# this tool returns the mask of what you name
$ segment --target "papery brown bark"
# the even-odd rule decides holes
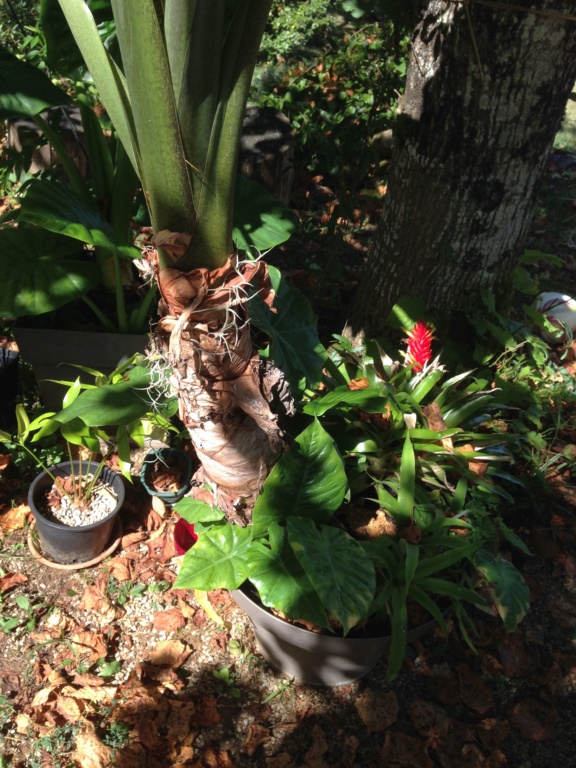
[[[162,298],[159,305],[161,319],[155,333],[155,343],[172,370],[170,385],[179,400],[179,416],[187,428],[201,464],[196,478],[199,482],[210,481],[214,486],[215,502],[236,520],[241,509],[249,509],[268,473],[284,450],[284,441],[276,416],[270,408],[266,369],[253,349],[248,310],[249,284],[257,288],[261,297],[271,306],[275,295],[269,282],[266,265],[262,262],[235,263],[231,258],[224,267],[216,270],[196,269],[188,273],[169,268],[159,269],[157,279]]]

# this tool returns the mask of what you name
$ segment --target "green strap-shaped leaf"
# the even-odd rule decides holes
[[[340,528],[323,525],[318,527],[314,521],[306,518],[290,517],[287,522],[288,538],[296,556],[314,587],[329,615],[336,619],[342,626],[344,635],[368,616],[376,588],[376,576],[374,566],[360,544]]]
[[[88,6],[84,0],[59,0],[60,4],[73,35],[91,74],[104,105],[137,173],[141,174],[141,160],[125,78],[109,54],[101,40],[97,26]]]
[[[319,417],[330,409],[342,406],[351,408],[355,407],[367,413],[383,413],[385,409],[388,399],[383,393],[382,386],[371,387],[361,390],[351,390],[346,386],[341,386],[331,391],[325,395],[315,400],[308,402],[304,407],[304,412],[315,415]]]
[[[395,516],[400,525],[407,525],[411,520],[414,512],[415,478],[416,474],[414,449],[408,431],[405,438],[401,460],[398,506]]]
[[[454,564],[463,558],[468,557],[477,551],[480,545],[476,542],[464,542],[459,546],[437,555],[421,559],[416,569],[415,578],[421,579],[432,575],[438,573]],[[455,537],[456,540],[462,540]]]
[[[81,248],[75,240],[59,236],[35,227],[4,228],[0,233],[0,317],[10,318],[47,313],[81,297],[98,284],[101,272],[92,261],[81,257]]]
[[[249,576],[251,582],[256,586],[263,604],[281,611],[290,619],[307,621],[326,628],[330,626],[320,597],[302,567],[288,541],[287,530],[276,523],[272,523],[269,530],[268,546],[262,542],[254,542],[250,551]]]
[[[198,589],[204,591],[219,589],[237,589],[248,577],[248,566],[249,558],[247,554],[252,540],[252,529],[231,525],[226,525],[213,528],[201,535],[196,543],[186,554],[174,585],[174,589]]]
[[[408,617],[406,597],[406,588],[405,584],[401,583],[393,587],[390,600],[391,608],[390,620],[391,624],[391,639],[387,669],[386,680],[390,681],[396,678],[401,669],[406,650],[408,627]]]
[[[522,576],[515,566],[500,555],[496,555],[485,549],[480,549],[474,557],[474,565],[487,583],[493,601],[503,621],[507,631],[513,631],[526,615],[530,605],[530,597],[529,590]]]
[[[342,503],[347,489],[347,480],[343,462],[330,436],[316,419],[308,428],[297,437],[293,448],[282,456],[267,479],[253,509],[253,523],[256,537],[266,532],[271,522],[284,520],[290,515],[298,515],[312,519],[318,522],[327,522]]]

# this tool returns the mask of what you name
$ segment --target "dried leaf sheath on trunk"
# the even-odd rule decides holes
[[[180,403],[180,417],[188,430],[202,466],[195,478],[201,482],[208,480],[217,486],[217,503],[231,514],[239,500],[253,501],[273,464],[277,461],[284,447],[281,431],[264,392],[270,392],[265,383],[266,371],[252,345],[249,314],[249,285],[256,287],[261,297],[272,307],[274,293],[269,282],[266,264],[262,262],[238,262],[233,257],[221,268],[211,271],[202,268],[186,272],[170,268],[158,270],[158,283],[162,297],[159,307],[161,317],[154,340],[172,371],[170,384]]]

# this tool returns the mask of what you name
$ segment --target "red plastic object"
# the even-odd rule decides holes
[[[174,541],[176,553],[178,555],[184,555],[194,544],[198,539],[198,537],[194,530],[194,524],[187,522],[184,518],[180,518],[177,522],[174,528]]]

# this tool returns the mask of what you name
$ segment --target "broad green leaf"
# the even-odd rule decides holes
[[[201,535],[196,543],[186,554],[174,585],[174,589],[198,589],[204,591],[219,589],[236,589],[249,577],[248,566],[249,558],[248,553],[252,540],[252,529],[231,525],[225,526],[215,527]]]
[[[126,425],[144,416],[151,408],[151,395],[146,391],[150,384],[150,372],[148,368],[137,366],[125,376],[121,382],[87,390],[81,393],[72,405],[60,412],[55,417],[58,422],[65,423],[76,418],[81,419],[87,426]]]
[[[307,387],[314,388],[320,381],[326,352],[319,340],[316,328],[317,320],[307,299],[297,290],[287,285],[278,270],[269,266],[269,273],[275,293],[273,312],[255,292],[249,303],[251,318],[254,325],[270,337],[269,355],[277,366],[283,371],[293,391],[297,391],[303,378]]]
[[[263,542],[254,542],[250,550],[249,579],[256,587],[264,605],[278,609],[293,620],[305,620],[326,628],[330,626],[319,596],[295,555],[288,541],[287,531],[276,523],[272,523],[269,530],[269,547]]]
[[[236,180],[232,235],[234,242],[239,249],[249,251],[254,248],[261,252],[267,251],[289,239],[290,235],[298,228],[298,220],[293,211],[275,197],[260,184],[239,175]]]
[[[35,67],[15,57],[0,45],[0,121],[16,117],[33,117],[49,108],[70,104],[70,99],[63,90],[53,85],[49,78]]]
[[[81,248],[76,241],[47,232],[42,229],[30,227],[7,228],[0,230],[0,272],[2,276],[0,283],[0,316],[10,318],[47,313],[81,297],[99,283],[100,271],[94,263],[81,255]]]
[[[318,398],[307,403],[303,409],[305,413],[311,414],[319,417],[329,410],[341,406],[350,408],[355,407],[367,413],[383,413],[385,409],[388,399],[383,393],[382,386],[371,387],[361,390],[351,390],[346,386],[341,386]]]
[[[141,254],[137,248],[126,243],[118,242],[114,237],[112,227],[103,217],[97,209],[83,201],[72,189],[58,182],[43,180],[35,180],[29,186],[21,205],[20,218],[50,231],[78,240],[89,245],[98,246],[114,251],[127,258],[139,258]]]
[[[448,428],[460,426],[466,423],[466,421],[472,418],[477,417],[486,413],[486,406],[495,404],[494,394],[475,396],[473,399],[469,399],[461,406],[448,410],[444,415],[444,422]]]
[[[314,587],[329,615],[335,618],[342,625],[344,636],[354,627],[368,616],[376,588],[376,576],[374,566],[360,544],[342,529],[325,525],[317,526],[315,522],[308,518],[290,517],[287,522],[288,538],[296,556]]]
[[[507,631],[513,631],[526,615],[530,605],[530,596],[528,587],[522,576],[515,566],[500,555],[496,555],[485,549],[480,549],[474,557],[474,565],[487,583],[493,601],[503,621]]]
[[[201,522],[216,522],[224,519],[225,515],[218,507],[214,507],[207,503],[193,498],[186,497],[173,506],[173,509],[183,518],[188,522],[195,524]]]
[[[253,523],[256,537],[267,531],[271,522],[284,520],[290,515],[297,515],[310,518],[318,522],[327,522],[342,503],[347,489],[347,480],[343,462],[330,435],[324,430],[319,421],[316,420],[296,438],[294,447],[283,455],[274,468],[267,479],[253,509]]]

